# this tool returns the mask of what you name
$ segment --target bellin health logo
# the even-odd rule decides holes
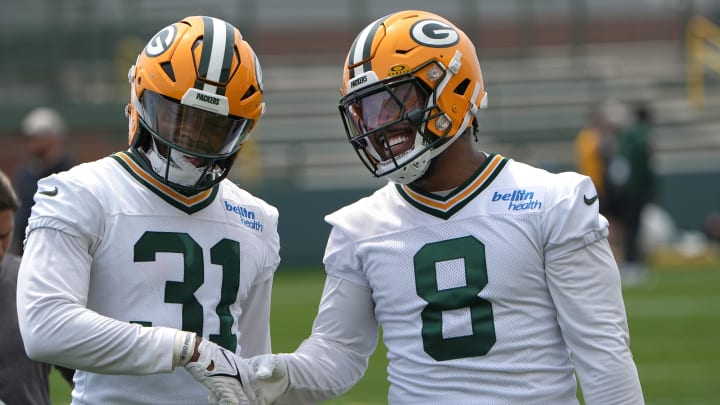
[[[534,199],[536,193],[522,189],[518,189],[508,193],[504,193],[494,192],[492,199],[493,202],[504,201],[508,202],[507,211],[521,211],[535,209],[540,209],[542,206],[542,202],[538,200]]]
[[[255,213],[239,205],[236,205],[231,202],[227,200],[224,200],[224,203],[226,211],[232,212],[239,216],[242,224],[249,228],[262,232],[263,226],[261,222],[255,218]]]

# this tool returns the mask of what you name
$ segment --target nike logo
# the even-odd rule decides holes
[[[583,198],[586,205],[591,205],[598,199],[598,195],[592,196],[594,197],[589,198],[584,195]]]
[[[57,195],[58,193],[58,188],[56,187],[52,188],[54,189],[48,190],[39,191],[39,194],[47,195],[52,197]]]

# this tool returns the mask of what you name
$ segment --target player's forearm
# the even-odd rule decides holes
[[[171,371],[175,332],[174,329],[158,327],[144,327],[101,316],[78,305],[49,302],[39,304],[39,309],[30,312],[27,317],[28,322],[21,326],[25,347],[29,357],[39,361],[87,371],[109,374],[148,374]],[[52,310],[43,310],[43,307],[52,307]]]
[[[558,320],[565,340],[573,356],[576,372],[587,404],[643,404],[642,393],[637,372],[629,346],[629,334],[618,270],[607,240],[603,239],[548,263],[548,285],[558,310]]]
[[[642,391],[636,368],[629,350],[606,358],[604,362],[596,358],[595,361],[605,363],[584,366],[579,373],[579,380],[585,403],[589,405],[640,405],[644,404]]]
[[[368,360],[366,355],[353,352],[339,345],[314,337],[307,340],[293,353],[278,355],[287,363],[290,386],[278,404],[313,404],[339,396],[346,392],[359,381],[367,368]]]
[[[82,370],[114,374],[144,374],[171,371],[175,330],[166,328],[144,327],[104,316],[85,307],[90,269],[86,242],[79,238],[60,231],[41,228],[30,233],[18,279],[17,311],[20,329],[28,356],[36,360]]]
[[[315,403],[338,396],[350,389],[363,375],[367,367],[369,358],[376,348],[378,335],[378,326],[374,316],[374,306],[369,289],[329,275],[325,284],[318,314],[314,322],[312,335],[293,353],[279,355],[287,363],[290,387],[279,403],[296,404]]]

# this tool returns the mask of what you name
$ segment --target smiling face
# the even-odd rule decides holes
[[[362,146],[367,152],[370,159],[377,163],[387,162],[398,158],[408,151],[414,146],[427,96],[419,87],[417,83],[409,81],[380,86],[346,105],[346,118],[355,136],[354,141]]]
[[[379,161],[386,161],[390,160],[394,157],[399,157],[413,146],[415,137],[415,128],[404,122],[393,125],[382,131],[376,133],[369,138],[372,146],[380,157]]]
[[[367,100],[366,104],[378,106],[378,111],[373,111],[377,120],[371,124],[376,128],[391,124],[386,128],[370,136],[370,141],[383,162],[400,156],[414,145],[415,137],[418,128],[407,119],[408,113],[420,111],[424,106],[425,99],[419,95],[413,83],[409,82],[395,87],[393,93],[379,93]]]

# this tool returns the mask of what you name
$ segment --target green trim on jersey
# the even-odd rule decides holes
[[[140,183],[174,207],[188,214],[192,214],[205,208],[213,202],[219,190],[219,183],[207,190],[191,196],[186,196],[171,188],[158,180],[154,175],[146,170],[141,158],[131,151],[120,151],[109,156],[114,159],[134,177]]]
[[[444,219],[448,219],[471,201],[481,192],[488,187],[501,171],[509,160],[509,159],[498,154],[493,153],[488,156],[486,160],[473,176],[446,196],[439,196],[419,189],[410,185],[406,185],[396,184],[396,189],[400,195],[402,197],[413,206],[426,213]]]

